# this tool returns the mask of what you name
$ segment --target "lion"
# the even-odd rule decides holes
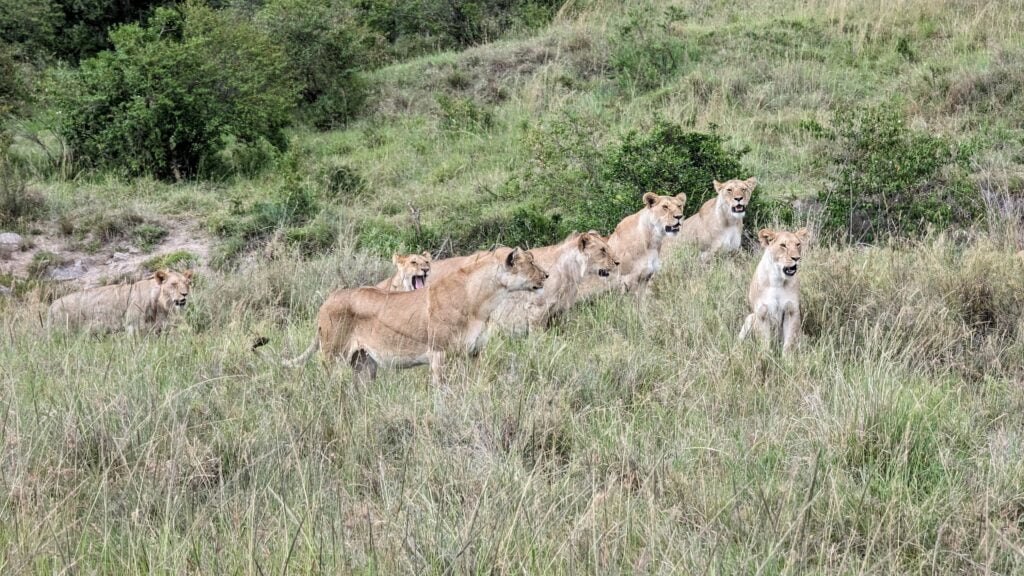
[[[576,303],[581,283],[588,277],[608,278],[617,269],[619,262],[605,239],[596,230],[580,234],[573,234],[559,244],[531,249],[538,264],[550,275],[540,293],[517,292],[509,295],[492,315],[492,324],[510,334],[520,335],[529,331],[546,328],[552,318],[563,313]]]
[[[675,196],[663,196],[648,192],[643,195],[644,207],[636,213],[626,217],[618,224],[608,240],[608,245],[620,261],[617,273],[614,277],[614,282],[623,292],[633,292],[642,295],[651,279],[661,266],[660,251],[664,240],[679,233],[686,199],[686,195],[682,193]],[[594,286],[591,282],[588,292],[593,290]]]
[[[796,346],[800,331],[799,280],[797,276],[798,263],[801,259],[803,243],[809,238],[806,227],[794,232],[762,229],[757,236],[764,249],[764,253],[757,267],[749,288],[748,297],[752,312],[746,317],[738,338],[743,341],[753,329],[767,342],[781,341],[783,352],[788,353]]]
[[[130,284],[117,284],[88,289],[69,294],[53,302],[49,308],[47,323],[48,328],[84,329],[92,333],[106,333],[124,329],[129,333],[160,333],[164,328],[172,311],[181,310],[186,306],[193,274],[191,269],[182,273],[161,269],[143,280]]]
[[[305,362],[320,348],[325,360],[342,358],[352,366],[356,382],[373,381],[380,365],[401,368],[430,364],[434,385],[442,385],[445,356],[447,352],[459,352],[474,356],[486,345],[486,324],[492,312],[511,292],[541,290],[548,275],[536,264],[532,252],[517,249],[499,249],[478,256],[453,273],[431,281],[427,289],[407,292],[388,292],[375,287],[336,290],[322,305],[318,314],[316,335],[307,349],[296,360],[283,360],[284,366],[295,367]]]
[[[744,219],[751,195],[757,184],[755,177],[745,180],[733,179],[723,183],[713,180],[713,186],[718,196],[705,202],[698,212],[692,215],[683,222],[677,241],[688,241],[696,244],[700,252],[701,261],[705,262],[717,252],[734,252],[740,249]]]
[[[401,255],[395,252],[392,256],[392,261],[398,270],[394,276],[377,284],[377,288],[393,291],[412,291],[420,289],[426,286],[427,278],[431,270],[432,256],[428,250],[420,254],[413,254]]]

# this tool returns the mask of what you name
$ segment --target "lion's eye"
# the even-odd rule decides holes
[[[785,248],[788,246],[784,243],[782,243],[781,245],[780,243],[780,247]]]

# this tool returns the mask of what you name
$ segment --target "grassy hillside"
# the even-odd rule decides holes
[[[13,284],[16,296],[0,299],[0,573],[94,572],[625,573],[1014,573],[1024,570],[1024,258],[1019,195],[1024,184],[1021,11],[1008,3],[936,2],[567,2],[549,26],[533,35],[402,62],[368,73],[369,111],[342,130],[291,129],[289,152],[269,166],[216,180],[175,184],[95,172],[70,173],[41,117],[23,124],[11,150],[30,199],[14,227],[27,237],[26,255],[48,248],[89,256],[156,239],[142,253],[159,256],[167,246],[149,226],[191,236],[209,247],[189,308],[175,332],[155,339],[47,335],[41,323],[49,293],[68,289],[40,279],[13,278],[0,261],[0,283]],[[990,196],[987,225],[876,246],[813,245],[801,265],[805,338],[799,354],[787,359],[734,338],[747,311],[746,288],[760,253],[746,252],[701,266],[693,252],[673,254],[644,302],[612,294],[577,307],[549,331],[523,340],[494,339],[478,361],[457,360],[449,388],[433,389],[427,370],[385,371],[374,385],[355,388],[345,367],[330,374],[316,362],[292,372],[274,362],[306,347],[317,308],[332,288],[371,283],[389,274],[385,256],[416,237],[410,206],[425,229],[454,231],[507,212],[540,182],[568,190],[578,181],[551,176],[589,174],[632,131],[647,132],[659,119],[722,136],[764,195],[788,201],[813,197],[836,181],[836,142],[826,136],[843,110],[892,101],[906,113],[910,127],[972,148],[969,181]],[[256,335],[272,339],[260,356],[247,348]]]

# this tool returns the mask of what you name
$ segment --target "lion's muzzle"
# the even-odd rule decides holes
[[[414,291],[425,287],[427,279],[427,273],[425,272],[421,275],[417,275],[412,277],[412,288]]]
[[[782,270],[785,275],[792,278],[797,272],[798,265],[794,263],[793,265],[787,267],[783,267]]]

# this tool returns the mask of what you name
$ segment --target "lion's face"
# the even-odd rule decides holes
[[[607,278],[618,266],[619,262],[604,238],[594,230],[580,235],[578,242],[580,252],[584,254],[586,265],[584,275],[596,275]]]
[[[643,198],[646,208],[653,216],[663,231],[670,236],[675,235],[679,232],[683,216],[683,209],[686,199],[686,194],[679,194],[675,196],[662,196],[649,192],[644,194]]]
[[[503,260],[501,268],[502,284],[507,287],[509,291],[528,290],[540,291],[543,287],[544,281],[548,278],[548,274],[536,264],[532,253],[516,248],[507,254]]]
[[[398,270],[398,274],[402,282],[402,289],[406,291],[411,291],[420,289],[425,287],[431,267],[432,257],[429,251],[421,254],[412,254],[402,255],[395,253],[391,259]]]
[[[756,178],[750,178],[746,180],[733,179],[723,183],[714,180],[713,184],[722,204],[728,208],[730,215],[738,219],[742,219],[745,215],[750,199],[752,193],[757,184]]]
[[[796,232],[776,231],[769,229],[762,229],[758,235],[759,240],[774,264],[782,274],[788,277],[792,277],[796,275],[799,262],[801,258],[803,245],[808,236],[807,228],[802,228]]]
[[[192,271],[190,270],[183,273],[163,269],[156,272],[153,277],[157,282],[159,289],[159,294],[158,299],[163,308],[168,308],[172,307],[180,309],[185,307],[190,289],[190,284],[192,276]]]

